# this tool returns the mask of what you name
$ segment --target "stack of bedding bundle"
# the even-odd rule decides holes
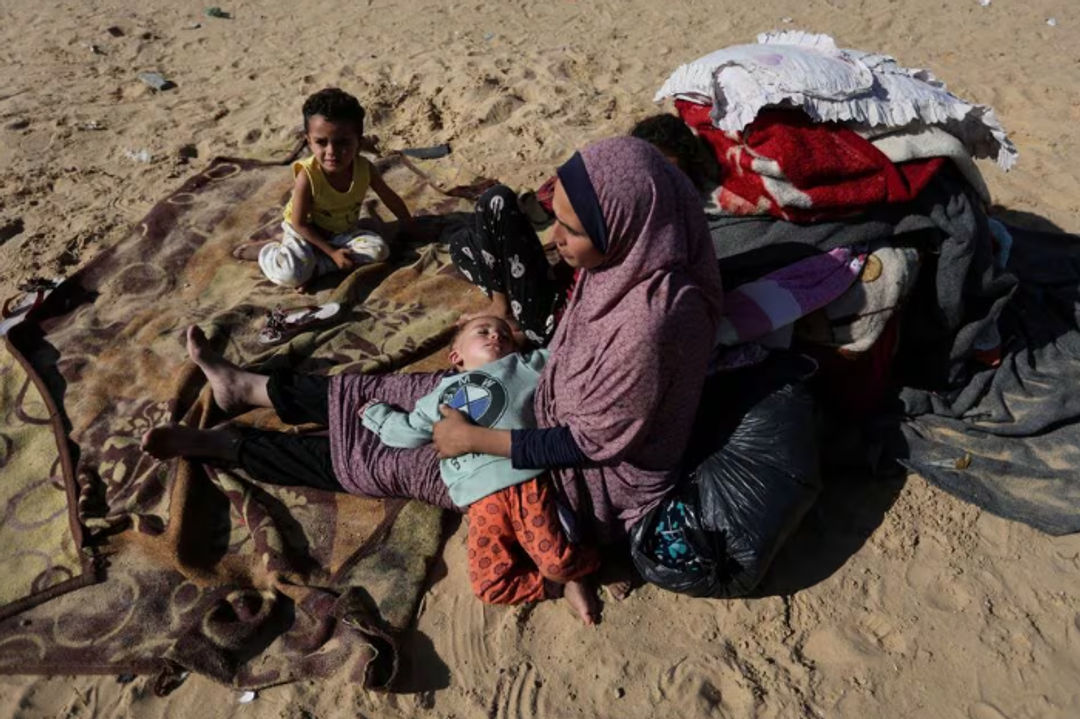
[[[995,313],[1015,285],[1001,270],[1011,242],[1007,229],[986,216],[990,196],[973,158],[992,158],[1007,171],[1018,156],[991,108],[961,101],[925,70],[906,69],[889,56],[839,48],[829,36],[797,32],[762,34],[756,44],[726,48],[676,69],[657,93],[656,100],[673,97],[678,114],[711,148],[719,169],[716,184],[708,188],[707,210],[728,293],[717,343],[725,347],[798,345],[821,361],[823,383],[835,406],[859,416],[877,409],[894,381],[938,392],[970,375],[971,362],[995,363],[1000,343]],[[899,346],[921,358],[912,376],[894,377],[893,358]],[[922,309],[918,322],[900,323],[897,312],[904,307]]]

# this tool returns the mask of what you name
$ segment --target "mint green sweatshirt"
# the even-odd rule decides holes
[[[445,404],[466,413],[475,424],[494,429],[525,429],[535,427],[533,399],[539,376],[548,356],[546,349],[527,353],[513,353],[478,369],[448,376],[432,392],[418,400],[412,412],[406,412],[384,403],[372,403],[365,409],[362,419],[364,427],[376,433],[385,445],[401,448],[414,448],[431,442],[434,423],[440,420],[439,406]],[[471,453],[440,461],[440,471],[453,503],[465,507],[494,492],[521,483],[542,473],[540,469],[514,469],[509,458],[486,454]]]

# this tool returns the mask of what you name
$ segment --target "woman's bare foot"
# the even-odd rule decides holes
[[[215,402],[225,413],[232,413],[252,406],[267,407],[272,406],[266,389],[268,376],[243,370],[226,360],[209,346],[209,342],[202,330],[193,324],[187,331],[187,349],[190,358],[204,373],[210,385]]]
[[[239,436],[233,431],[222,429],[204,430],[173,424],[152,429],[143,435],[140,445],[142,450],[157,459],[170,459],[176,457],[197,457],[230,461],[236,462]]]
[[[573,609],[586,625],[592,626],[598,624],[600,617],[600,607],[594,591],[583,581],[575,580],[566,583],[563,589],[564,597]]]
[[[605,586],[614,601],[622,601],[628,597],[632,590],[632,584],[630,580],[620,580],[607,583]]]

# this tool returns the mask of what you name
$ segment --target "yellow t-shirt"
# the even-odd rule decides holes
[[[356,225],[364,198],[370,186],[370,163],[363,157],[358,155],[354,162],[352,182],[347,192],[340,192],[331,185],[323,173],[316,159],[312,156],[293,163],[292,167],[295,178],[298,173],[303,171],[307,174],[313,195],[312,209],[307,221],[332,235],[343,233],[351,229]],[[291,197],[284,211],[284,221],[292,223],[292,200]]]

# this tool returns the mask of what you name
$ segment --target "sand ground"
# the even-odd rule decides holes
[[[169,189],[217,154],[276,159],[290,146],[304,95],[325,85],[340,85],[361,97],[385,149],[451,142],[456,165],[522,187],[536,184],[579,144],[618,132],[653,110],[652,94],[671,69],[702,54],[779,27],[829,32],[843,45],[891,53],[905,65],[929,67],[960,96],[993,106],[1021,151],[1020,164],[1009,174],[981,165],[996,202],[1024,221],[1080,231],[1080,7],[1068,0],[903,0],[757,0],[745,3],[686,0],[439,2],[412,0],[229,2],[230,20],[205,17],[202,4],[146,0],[142,3],[5,0],[0,11],[0,297],[28,277],[66,275],[117,240]],[[1080,536],[1052,538],[965,505],[913,477],[893,483],[835,479],[779,562],[763,598],[735,601],[691,600],[645,587],[621,603],[606,603],[603,625],[586,631],[558,604],[509,609],[483,607],[470,596],[464,573],[464,532],[453,534],[410,641],[405,692],[389,696],[366,692],[344,682],[304,683],[266,690],[252,704],[238,704],[236,692],[195,677],[165,699],[152,697],[145,677],[123,686],[110,677],[0,677],[0,715],[22,717],[508,717],[947,717],[989,719],[1080,716]],[[141,71],[161,71],[177,86],[155,94],[135,77]]]

